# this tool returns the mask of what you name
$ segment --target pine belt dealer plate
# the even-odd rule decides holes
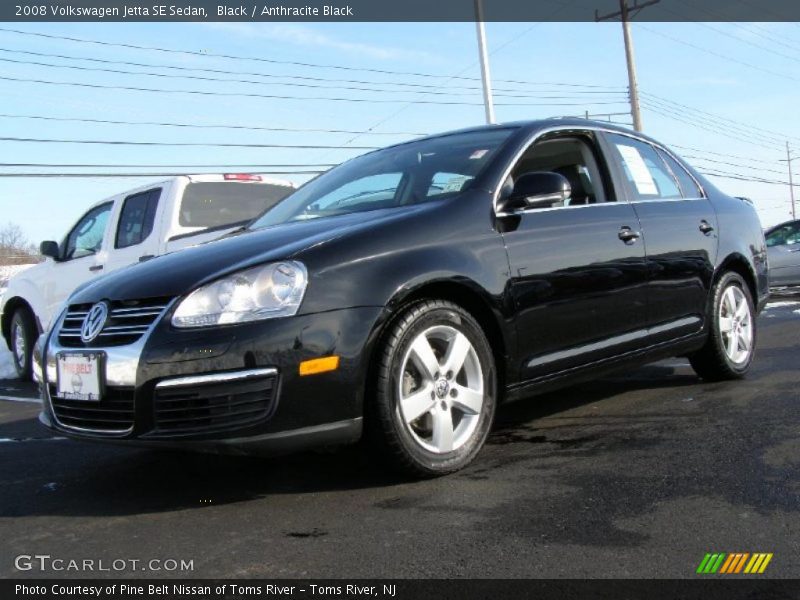
[[[100,401],[103,394],[103,362],[104,354],[97,352],[66,352],[57,354],[57,387],[56,396],[62,399],[94,402]]]

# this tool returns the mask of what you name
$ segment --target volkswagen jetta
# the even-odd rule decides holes
[[[710,380],[742,377],[751,365],[756,347],[756,314],[767,301],[768,285],[765,241],[753,205],[724,194],[664,146],[646,136],[617,127],[578,119],[556,119],[476,128],[424,138],[373,152],[346,162],[306,184],[238,234],[113,273],[77,291],[40,345],[38,372],[44,400],[41,422],[73,438],[224,451],[284,451],[307,446],[353,442],[365,435],[393,464],[420,476],[444,474],[468,465],[485,442],[499,400],[520,398],[608,370],[672,356],[687,356],[700,377]]]

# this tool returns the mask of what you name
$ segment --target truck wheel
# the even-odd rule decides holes
[[[410,306],[395,322],[381,342],[373,387],[373,397],[367,400],[367,433],[393,466],[406,473],[419,477],[439,476],[459,470],[471,462],[484,444],[493,421],[497,395],[497,377],[492,350],[481,328],[471,315],[457,305],[441,300],[425,300]]]
[[[26,308],[18,308],[13,314],[10,331],[12,353],[14,365],[18,376],[21,380],[28,381],[31,379],[32,367],[32,355],[33,349],[37,336],[37,328],[32,313]]]
[[[722,275],[714,287],[709,319],[709,335],[704,347],[689,357],[690,363],[697,374],[704,379],[711,381],[742,378],[749,369],[753,359],[756,343],[756,323],[754,306],[749,288],[741,276],[734,272],[728,272]]]

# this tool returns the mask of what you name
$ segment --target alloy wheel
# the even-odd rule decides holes
[[[753,337],[753,328],[752,317],[749,303],[743,291],[737,285],[731,285],[724,291],[719,308],[719,330],[721,334],[726,355],[735,364],[741,364],[747,361],[752,351]]]
[[[484,404],[484,374],[477,352],[466,335],[454,327],[446,325],[437,325],[422,332],[411,343],[403,359],[398,394],[398,409],[402,418],[413,438],[421,447],[438,455],[454,451],[467,443],[476,430]]]

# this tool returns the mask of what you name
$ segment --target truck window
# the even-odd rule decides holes
[[[294,190],[290,187],[277,185],[229,182],[195,182],[187,185],[181,203],[179,215],[179,225],[185,226],[211,228],[246,223],[268,210]]]
[[[84,215],[68,235],[64,250],[64,260],[79,258],[95,254],[101,249],[108,219],[113,203],[106,203],[92,209]]]
[[[154,189],[128,196],[124,201],[120,217],[116,235],[115,247],[119,249],[137,245],[146,239],[152,231],[159,199],[161,194],[161,189]]]

